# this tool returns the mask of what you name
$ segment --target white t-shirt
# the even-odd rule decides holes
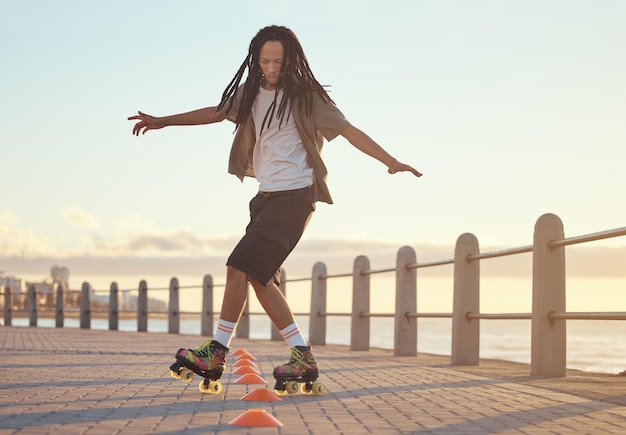
[[[266,121],[262,128],[263,121],[274,98],[275,90],[266,90],[261,87],[252,108],[252,115],[257,136],[253,154],[253,164],[255,176],[260,184],[259,190],[268,192],[298,189],[311,185],[313,181],[313,170],[308,164],[306,150],[298,133],[291,112],[291,106],[287,107],[288,113],[285,113],[282,125],[277,113],[284,92],[279,90],[274,117],[268,129]]]

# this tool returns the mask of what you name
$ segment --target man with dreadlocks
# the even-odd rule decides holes
[[[291,357],[288,363],[275,368],[274,375],[277,380],[277,390],[284,390],[285,380],[298,380],[310,384],[319,377],[317,363],[298,326],[291,310],[278,287],[280,267],[299,240],[314,210],[317,201],[333,204],[326,182],[327,170],[320,156],[324,139],[329,141],[340,135],[347,139],[356,148],[386,165],[390,174],[407,171],[419,177],[420,172],[396,160],[366,134],[349,123],[313,75],[298,39],[289,28],[271,25],[260,30],[250,43],[248,54],[238,71],[225,90],[219,105],[165,117],[154,117],[141,112],[127,119],[138,121],[133,128],[133,134],[175,125],[195,125],[215,123],[228,119],[236,124],[236,131],[231,150],[228,171],[243,180],[245,176],[256,177],[260,185],[258,194],[250,201],[250,222],[242,239],[234,249],[227,262],[227,276],[223,303],[215,336],[193,349],[180,349],[176,356],[178,363],[201,375],[217,380],[224,370],[226,354],[247,298],[247,282],[251,283],[262,306],[291,348]],[[240,84],[247,69],[247,78]]]

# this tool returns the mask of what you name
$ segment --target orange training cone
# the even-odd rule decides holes
[[[239,426],[262,427],[279,427],[283,426],[283,424],[264,410],[260,409],[251,409],[242,414],[238,417],[232,420],[227,424],[232,425]]]
[[[248,366],[241,366],[236,368],[230,373],[235,374],[245,374],[250,373],[259,374],[259,370],[258,372],[254,367]]]
[[[236,380],[235,379],[234,383],[241,384],[267,384],[267,382],[262,378],[258,375],[253,373],[247,373],[249,374],[245,374]]]
[[[232,356],[238,357],[246,350],[240,349],[242,348],[238,348],[229,353]]]
[[[270,402],[281,401],[281,399],[275,394],[270,391],[266,388],[257,388],[244,396],[239,400],[248,401]]]
[[[235,367],[248,366],[252,367],[256,367],[256,364],[252,361],[248,359],[239,359],[232,365]]]
[[[256,361],[258,359],[256,358],[246,351],[242,349],[236,356],[237,359],[247,359],[252,361]]]

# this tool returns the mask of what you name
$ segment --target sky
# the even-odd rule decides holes
[[[217,125],[167,128],[135,138],[128,117],[140,110],[158,117],[218,104],[223,91],[245,57],[250,40],[261,27],[273,24],[289,26],[298,36],[317,80],[330,87],[331,96],[351,123],[368,134],[396,158],[425,174],[419,179],[407,173],[389,175],[382,164],[360,153],[341,137],[326,144],[323,152],[335,205],[319,204],[301,242],[284,265],[291,277],[308,275],[315,261],[326,261],[330,273],[348,272],[356,255],[370,255],[374,269],[394,266],[396,251],[405,244],[416,249],[419,260],[451,259],[457,237],[466,231],[476,235],[483,250],[531,245],[535,221],[546,212],[561,217],[568,237],[625,226],[626,146],[626,3],[617,0],[509,1],[252,1],[226,2],[118,1],[34,1],[0,3],[0,160],[0,271],[31,279],[45,278],[53,264],[70,267],[70,287],[79,287],[83,279],[117,280],[134,287],[138,276],[188,276],[200,282],[204,272],[223,277],[225,260],[248,222],[248,202],[258,188],[254,179],[242,183],[225,169],[235,126],[227,121]],[[581,278],[608,280],[624,292],[626,241],[622,238],[576,248],[571,273]],[[509,283],[530,272],[528,256],[503,272],[491,272]]]

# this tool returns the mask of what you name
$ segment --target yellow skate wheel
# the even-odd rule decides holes
[[[172,378],[180,380],[181,378],[179,373],[172,370],[170,370],[170,374]]]
[[[178,372],[181,380],[188,383],[192,381],[194,377],[194,372],[188,368],[184,368]]]
[[[312,394],[312,390],[308,389],[307,387],[307,383],[302,383],[300,386],[300,390],[302,394],[308,395]]]
[[[320,382],[315,382],[312,386],[311,394],[319,396],[325,393],[325,385]]]
[[[219,380],[211,381],[204,380],[199,383],[199,391],[205,394],[218,394],[222,392],[223,388],[222,384]]]
[[[278,396],[285,396],[289,394],[286,390],[281,390],[275,389],[275,394]]]
[[[285,392],[286,390],[288,394],[292,394],[297,393],[299,389],[297,381],[291,380],[292,381],[288,381],[285,385]]]

